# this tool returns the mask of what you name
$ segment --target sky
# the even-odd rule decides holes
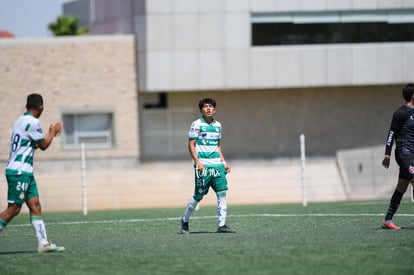
[[[28,38],[47,37],[51,37],[52,35],[47,26],[51,22],[55,22],[58,16],[62,15],[62,4],[64,3],[71,2],[71,0],[0,0],[0,30],[5,30],[14,34],[18,38]]]

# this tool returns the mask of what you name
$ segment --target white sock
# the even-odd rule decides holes
[[[188,203],[185,211],[183,216],[183,220],[184,222],[188,222],[192,213],[196,208],[198,203],[192,196]]]
[[[219,227],[220,227],[225,225],[227,213],[227,209],[226,196],[221,196],[223,197],[217,197],[217,211],[218,215]]]
[[[47,237],[46,230],[43,219],[41,216],[31,216],[30,218],[32,226],[33,229],[38,240],[39,246],[48,243]]]

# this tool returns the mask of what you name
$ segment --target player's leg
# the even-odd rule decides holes
[[[227,201],[226,197],[228,188],[227,186],[226,171],[223,167],[223,169],[217,169],[215,173],[214,182],[212,187],[216,194],[217,198],[217,208],[218,222],[218,226],[217,233],[235,233],[235,231],[231,229],[226,225],[227,211]]]
[[[190,199],[186,206],[186,208],[180,222],[181,224],[180,233],[183,234],[188,234],[189,232],[189,221],[190,217],[195,209],[196,209],[198,203],[194,197],[194,196],[190,198]]]
[[[0,233],[4,230],[7,225],[13,218],[19,214],[22,206],[22,204],[10,203],[9,203],[7,208],[1,213],[0,214]]]
[[[66,249],[62,246],[58,246],[50,242],[47,237],[46,229],[42,215],[40,203],[38,196],[29,198],[27,201],[27,205],[29,209],[30,213],[30,220],[33,229],[38,240],[38,253],[53,252],[60,252]]]
[[[26,203],[29,209],[30,215],[30,221],[35,234],[38,241],[38,253],[51,252],[59,252],[65,250],[65,248],[51,243],[48,239],[45,224],[43,219],[39,197],[36,183],[33,177],[31,177],[28,187],[27,194],[28,199],[27,199]]]
[[[210,177],[205,173],[200,174],[199,170],[195,170],[195,177],[194,194],[190,199],[186,206],[186,208],[183,215],[181,219],[181,226],[180,233],[185,234],[189,233],[189,223],[190,217],[192,214],[196,209],[198,204],[202,199],[208,192],[210,184],[209,185],[210,179]]]
[[[399,172],[397,185],[393,194],[390,200],[389,209],[388,207],[387,213],[384,219],[381,224],[382,228],[389,229],[393,229],[397,230],[402,228],[394,224],[392,220],[400,205],[402,198],[408,187],[408,185],[413,179],[414,172],[412,168],[414,165],[414,155],[404,155],[396,151],[395,156],[396,161],[399,167]]]
[[[216,192],[217,200],[217,208],[218,222],[218,226],[221,227],[225,225],[226,224],[227,210],[226,191],[227,190],[222,190],[224,191],[220,191]]]
[[[4,229],[11,220],[20,213],[21,207],[25,200],[26,196],[26,190],[24,180],[19,176],[10,175],[6,175],[8,186],[8,196],[7,194],[8,205],[6,209],[0,214],[0,232],[4,230]]]
[[[30,212],[30,221],[33,229],[38,240],[39,246],[46,245],[48,242],[46,230],[42,215],[40,202],[38,196],[37,196],[29,198],[26,202]]]
[[[400,178],[399,178],[396,189],[395,190],[390,200],[389,208],[388,209],[385,217],[383,221],[382,222],[382,227],[386,229],[392,229],[396,230],[401,229],[399,226],[395,225],[392,221],[393,217],[397,211],[401,202],[403,196],[407,189],[408,185],[410,181],[406,179]]]

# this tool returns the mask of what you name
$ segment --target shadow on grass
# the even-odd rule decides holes
[[[373,228],[373,230],[389,231],[398,231],[400,230],[395,230],[382,228],[380,227],[375,227],[377,228]],[[414,230],[414,227],[408,226],[410,227],[401,227],[401,230]]]
[[[187,234],[207,234],[218,233],[215,231],[191,231],[191,232]],[[183,235],[188,235],[186,234],[185,234],[178,232],[178,234]]]
[[[218,233],[216,231],[191,231],[190,234],[207,234]]]
[[[10,251],[0,252],[0,255],[6,255],[21,254],[26,254],[39,253],[35,250],[30,250],[32,251]]]
[[[192,231],[189,233],[187,234],[222,234],[220,235],[227,234],[233,234],[236,232],[220,233],[216,231]],[[178,234],[185,235],[187,235],[179,232],[178,232]]]
[[[218,233],[215,231],[192,231],[189,233],[184,234],[180,232],[177,233],[180,235],[196,234],[209,234]]]
[[[414,227],[401,227],[402,230],[414,230]]]

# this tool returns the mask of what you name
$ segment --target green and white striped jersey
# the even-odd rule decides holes
[[[10,148],[10,152],[9,159],[6,170],[6,175],[19,175],[24,174],[29,175],[33,175],[33,160],[36,143],[45,139],[39,120],[30,113],[28,112],[18,118],[13,127]]]
[[[203,117],[201,117],[192,123],[189,133],[189,140],[196,140],[196,151],[199,159],[201,163],[205,166],[211,166],[222,165],[218,149],[219,142],[221,138],[221,130],[222,128],[221,123],[214,119],[211,124],[208,124]]]

